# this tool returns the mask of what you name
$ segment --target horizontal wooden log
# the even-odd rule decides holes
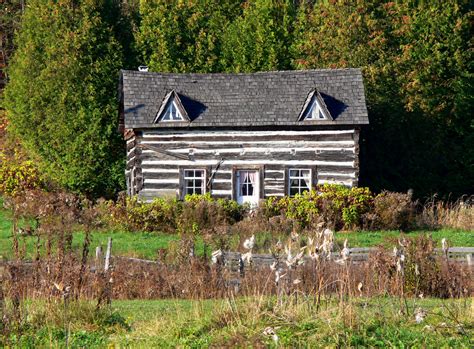
[[[356,174],[355,171],[342,172],[338,172],[334,171],[335,172],[327,171],[318,171],[317,173],[317,177],[321,179],[338,178],[344,179],[348,179],[351,178],[351,179],[356,178]]]
[[[144,189],[142,190],[156,190],[169,189],[173,189],[175,190],[179,188],[179,184],[177,180],[176,182],[170,183],[153,183],[145,182],[144,185]]]
[[[302,166],[321,166],[344,167],[352,168],[354,165],[354,161],[339,161],[307,160],[280,160],[268,159],[252,160],[225,160],[224,163],[228,165],[244,166],[247,165],[278,165],[281,169],[281,166],[293,166],[297,165]],[[192,167],[201,166],[216,166],[221,160],[201,160],[197,161],[175,160],[154,160],[148,159],[146,160],[142,160],[142,164],[143,168],[152,168],[158,166],[188,166]]]
[[[148,179],[175,179],[179,178],[179,172],[178,170],[175,172],[171,172],[173,173],[167,172],[155,172],[149,173],[151,172],[145,172],[143,173],[145,181]]]
[[[264,196],[266,199],[272,197],[282,197],[286,195],[284,192],[265,192],[265,195]]]
[[[214,179],[217,180],[226,180],[231,181],[232,179],[232,171],[224,171],[220,169],[216,171],[215,170],[211,173],[215,173],[214,175]]]
[[[150,137],[160,137],[164,138],[175,137],[188,137],[191,135],[195,137],[203,137],[214,138],[218,136],[234,137],[239,136],[249,137],[253,138],[257,136],[275,136],[273,135],[281,136],[288,135],[292,136],[297,135],[338,135],[347,134],[351,135],[355,133],[357,129],[351,129],[347,130],[313,130],[305,131],[301,130],[285,131],[240,131],[242,130],[234,131],[211,131],[189,130],[177,130],[173,131],[167,130],[146,130],[141,133],[137,132],[137,135],[145,138]]]
[[[138,194],[139,198],[145,200],[147,200],[151,199],[158,197],[166,197],[175,198],[178,192],[174,189],[142,189]]]
[[[176,176],[174,178],[170,178],[158,179],[144,177],[144,183],[147,187],[148,184],[179,184],[179,178],[180,177]]]
[[[223,196],[230,197],[232,194],[232,190],[217,190],[213,189],[212,191],[211,189],[211,195],[214,196]]]
[[[264,182],[265,189],[266,188],[273,186],[283,186],[285,185],[285,181],[283,180],[269,180],[265,179]]]
[[[268,173],[266,170],[265,174],[265,178],[264,176],[265,181],[284,181],[285,177],[285,173],[284,172],[278,173]]]
[[[211,185],[211,187],[213,191],[219,190],[226,190],[231,191],[232,189],[232,182],[220,183],[216,183],[214,180]]]
[[[341,147],[321,148],[315,147],[277,147],[267,144],[266,147],[224,148],[218,148],[210,150],[209,149],[191,148],[172,149],[164,147],[153,147],[153,149],[146,149],[142,150],[141,154],[148,154],[161,153],[181,158],[187,157],[193,155],[202,154],[205,156],[214,156],[227,157],[247,153],[251,153],[265,155],[269,155],[283,153],[291,153],[296,154],[303,153],[331,153],[335,154],[344,153],[350,153],[355,154],[355,147],[349,147],[345,148]]]
[[[317,183],[318,185],[329,184],[337,184],[347,186],[353,186],[353,179],[349,180],[333,179],[329,180],[325,179],[318,179]]]
[[[356,157],[353,153],[341,152],[336,152],[330,151],[318,153],[307,151],[291,152],[289,149],[288,151],[276,153],[272,152],[267,156],[261,153],[244,152],[239,154],[227,154],[224,156],[217,156],[209,154],[196,154],[190,155],[191,161],[209,160],[214,159],[219,160],[224,159],[225,161],[234,160],[264,160],[268,158],[275,160],[289,161],[298,160],[331,161],[341,161],[339,162],[355,161]],[[158,159],[167,160],[173,160],[173,157],[167,154],[155,153],[143,153],[139,156],[141,161]]]
[[[180,137],[173,136],[147,137],[145,142],[160,142],[165,140],[171,144],[174,142],[181,143],[179,142],[199,143],[210,142],[210,144],[217,142],[227,142],[232,141],[241,143],[245,143],[252,139],[260,142],[279,141],[293,142],[298,141],[332,142],[347,141],[354,142],[351,134],[339,134],[312,135],[304,134],[290,135],[286,134],[282,135],[275,134],[269,135],[263,135],[247,136],[243,135],[230,137],[225,135],[212,137],[212,138],[200,136],[194,136],[190,134]]]
[[[148,145],[165,150],[178,150],[183,153],[187,153],[191,150],[206,152],[211,152],[220,151],[223,149],[228,149],[234,151],[253,148],[265,150],[265,148],[312,148],[315,150],[323,150],[346,149],[353,152],[355,151],[356,145],[353,140],[330,141],[283,141],[279,140],[269,141],[248,141],[244,142],[238,141],[191,141],[187,142],[173,141],[157,140],[143,139],[138,142],[144,145]]]

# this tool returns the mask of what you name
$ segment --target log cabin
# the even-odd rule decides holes
[[[357,186],[359,173],[359,138],[361,127],[368,124],[368,118],[361,69],[323,69],[319,70],[283,71],[235,74],[196,74],[156,73],[145,71],[121,71],[119,83],[120,109],[120,128],[126,140],[126,178],[128,195],[137,195],[141,200],[149,201],[156,197],[175,197],[181,199],[186,195],[210,193],[214,198],[229,198],[241,203],[257,204],[259,200],[273,196],[295,195],[323,183],[337,183],[349,186]]]

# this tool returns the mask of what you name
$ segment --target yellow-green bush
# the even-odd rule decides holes
[[[20,160],[8,157],[4,154],[0,152],[0,195],[15,196],[24,190],[33,189],[38,189],[41,185],[40,176],[38,171],[33,162],[28,160]]]
[[[315,190],[304,192],[293,197],[271,198],[265,202],[264,207],[266,214],[270,216],[279,214],[283,214],[288,218],[295,220],[304,227],[307,227],[314,223],[324,222],[338,228],[352,228],[361,226],[363,215],[372,209],[373,205],[374,196],[368,188],[350,188],[339,185],[329,185],[316,186]]]

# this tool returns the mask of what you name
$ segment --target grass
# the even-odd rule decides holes
[[[91,248],[94,249],[98,245],[106,246],[108,237],[113,237],[113,253],[117,255],[149,259],[156,259],[158,250],[169,248],[173,242],[179,239],[178,235],[158,233],[114,231],[108,232],[93,232],[92,237]],[[395,239],[400,236],[400,232],[396,231],[362,231],[358,232],[337,232],[336,237],[337,241],[341,243],[347,238],[350,247],[368,247],[377,245],[382,243],[389,244],[388,239]],[[450,229],[443,229],[435,231],[419,231],[407,232],[406,235],[413,236],[430,233],[435,241],[439,244],[442,238],[447,238],[450,242],[452,246],[474,246],[474,231],[466,231]],[[4,209],[0,209],[0,256],[7,258],[12,258],[12,224],[10,212]],[[32,256],[35,237],[27,237],[24,241],[26,245],[27,258],[31,258]],[[84,238],[84,233],[75,233],[73,239],[73,246],[79,249],[83,242]],[[196,249],[198,255],[203,253],[203,241],[198,239]],[[238,239],[234,239],[233,245],[238,245]],[[257,238],[257,242],[262,239]]]
[[[326,347],[404,347],[471,348],[474,331],[472,300],[408,299],[408,313],[401,313],[400,301],[396,298],[385,297],[368,299],[354,298],[344,301],[342,308],[336,299],[325,300],[322,307],[316,310],[311,299],[301,299],[296,303],[290,298],[281,306],[276,306],[274,298],[252,297],[247,299],[209,300],[161,300],[147,301],[139,300],[113,301],[111,309],[98,313],[93,311],[94,304],[85,302],[70,305],[69,320],[65,322],[61,304],[50,306],[35,301],[27,305],[28,320],[33,322],[26,326],[23,338],[14,337],[13,346],[33,347],[44,345],[60,347],[65,343],[65,329],[69,328],[70,347],[90,347],[171,348],[178,347],[195,348],[218,347],[289,347],[293,348]],[[422,323],[416,323],[414,312],[421,307],[427,314]],[[271,327],[278,337],[278,342],[263,333],[266,327]]]
[[[390,239],[396,239],[401,236],[401,231],[359,231],[355,232],[340,232],[336,234],[336,241],[343,242],[347,237],[349,246],[356,247],[366,247],[375,246],[381,244],[390,244]],[[420,230],[403,233],[408,237],[412,237],[424,234],[430,234],[440,247],[442,238],[447,238],[453,246],[474,247],[474,231],[467,231],[452,229],[439,229],[441,230],[427,231]]]

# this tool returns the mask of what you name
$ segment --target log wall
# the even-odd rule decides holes
[[[214,197],[233,198],[233,176],[236,169],[256,168],[260,170],[263,183],[262,197],[287,195],[287,177],[289,168],[308,168],[312,170],[312,185],[327,183],[336,183],[352,186],[357,186],[359,169],[358,152],[359,131],[355,129],[348,130],[290,131],[205,131],[195,130],[181,131],[159,130],[134,130],[127,140],[127,161],[126,176],[130,195],[138,194],[145,201],[157,196],[165,196],[180,197],[180,170],[187,168],[191,169],[200,168],[206,169],[209,190]]]

